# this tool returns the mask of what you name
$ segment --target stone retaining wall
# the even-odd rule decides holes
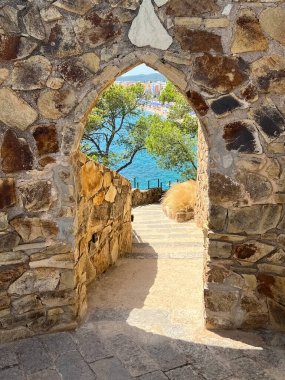
[[[132,206],[135,207],[149,204],[158,203],[161,199],[163,192],[161,188],[154,188],[150,189],[144,190],[137,189],[133,189],[132,192]]]
[[[78,265],[81,250],[77,247],[78,235],[76,187],[80,179],[73,158],[78,150],[87,116],[101,94],[118,76],[140,63],[145,63],[164,74],[189,100],[200,120],[208,147],[207,173],[209,186],[205,198],[209,197],[206,228],[208,241],[205,257],[205,325],[212,327],[272,328],[285,329],[285,184],[284,91],[285,3],[281,0],[236,1],[232,0],[132,0],[106,1],[82,0],[74,2],[64,0],[50,1],[27,1],[11,0],[0,4],[0,155],[0,249],[1,253],[0,284],[1,293],[0,318],[1,335],[17,337],[50,330],[74,327],[85,309],[84,272],[85,264]]]
[[[76,231],[76,257],[78,257],[75,268],[77,276],[80,280],[80,287],[81,299],[85,299],[86,286],[99,275],[106,271],[108,267],[116,262],[119,257],[127,253],[131,253],[132,245],[131,208],[131,185],[129,181],[116,172],[96,163],[80,152],[74,158],[77,165],[77,170],[76,177],[80,179],[76,191],[77,206]]]

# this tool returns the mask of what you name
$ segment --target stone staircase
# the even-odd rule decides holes
[[[197,227],[193,221],[181,223],[168,219],[163,212],[160,204],[154,204],[135,208],[132,213],[134,217],[133,228],[133,250],[132,252],[133,258],[145,258],[156,257],[159,259],[163,258],[176,259],[201,259],[203,255],[203,238],[202,231]]]

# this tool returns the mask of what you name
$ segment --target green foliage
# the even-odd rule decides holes
[[[90,157],[105,165],[120,171],[131,163],[136,153],[144,148],[144,139],[145,131],[142,127],[142,121],[138,118],[142,113],[141,106],[141,100],[145,97],[143,84],[138,83],[126,88],[119,84],[113,84],[102,96],[89,116],[83,137],[81,149],[85,153]],[[114,152],[112,149],[114,143],[122,148],[119,152]]]
[[[191,115],[192,110],[186,100],[175,88],[173,84],[168,82],[161,94],[161,101],[172,103],[167,118],[156,115],[144,115],[141,105],[146,96],[143,85],[139,83],[126,88],[119,84],[113,84],[102,96],[90,115],[85,130],[82,143],[82,150],[91,157],[105,165],[120,171],[131,164],[135,156],[140,150],[147,149],[149,153],[155,157],[159,166],[165,169],[174,169],[180,172],[185,179],[195,179],[197,169],[196,162],[198,119]],[[119,151],[114,152],[113,144],[120,147]]]
[[[158,98],[163,104],[166,103],[171,103],[176,101],[177,97],[179,97],[180,93],[176,90],[175,86],[170,82],[168,81],[166,84],[166,86],[161,92]]]

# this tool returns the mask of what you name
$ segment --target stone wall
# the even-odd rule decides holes
[[[161,199],[163,192],[161,188],[154,188],[150,189],[144,190],[137,189],[133,189],[132,192],[132,206],[135,207],[149,204],[158,203]]]
[[[207,230],[209,204],[208,193],[209,189],[208,176],[208,160],[209,156],[208,151],[209,147],[206,141],[206,135],[202,129],[202,127],[199,123],[198,134],[198,145],[197,160],[198,164],[197,173],[197,189],[196,202],[194,216],[195,221],[198,226]]]
[[[78,260],[76,264],[77,274],[81,281],[81,286],[84,287],[98,276],[107,270],[109,266],[115,263],[119,257],[127,253],[131,253],[132,245],[131,208],[131,186],[129,181],[116,172],[96,163],[83,154],[78,152],[74,158],[77,168],[76,178],[81,178],[77,185],[76,192],[77,206],[76,239],[78,250]]]
[[[218,327],[285,328],[285,223],[285,195],[284,86],[285,5],[283,0],[236,1],[230,0],[130,0],[108,1],[82,0],[75,2],[60,0],[23,2],[18,0],[1,1],[0,12],[0,154],[0,230],[1,265],[0,274],[1,296],[0,327],[16,337],[49,330],[73,327],[84,310],[84,277],[77,264],[79,259],[76,187],[79,180],[73,158],[78,149],[88,113],[104,89],[121,74],[141,63],[145,63],[167,76],[187,98],[199,116],[209,148],[208,168],[209,190],[208,235],[205,276],[205,316],[207,326]]]

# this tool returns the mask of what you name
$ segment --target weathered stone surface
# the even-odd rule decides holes
[[[268,44],[267,40],[262,32],[261,27],[258,20],[255,15],[253,11],[246,10],[241,14],[237,20],[237,25],[232,46],[231,49],[232,53],[240,53],[254,51],[262,51],[268,49]]]
[[[58,0],[53,3],[53,5],[57,7],[76,14],[83,15],[87,13],[93,6],[99,3],[99,0],[79,0],[75,2],[72,2],[68,0]]]
[[[238,201],[242,194],[241,188],[238,182],[235,181],[231,178],[222,174],[218,173],[211,173],[209,180],[209,193],[210,201],[215,204],[222,204],[225,202],[234,202]]]
[[[19,235],[20,235],[24,242],[29,242],[33,241],[37,239],[46,239],[51,238],[56,236],[58,232],[58,228],[55,222],[50,220],[37,218],[14,218],[10,223],[15,229]]]
[[[63,78],[53,77],[49,77],[47,81],[46,86],[50,88],[55,90],[59,89],[63,86],[64,82],[64,80]]]
[[[89,76],[87,70],[79,64],[74,61],[68,61],[58,67],[58,71],[62,76],[65,81],[75,87],[81,87],[87,80]]]
[[[262,199],[268,198],[272,193],[273,189],[271,184],[269,180],[265,177],[255,173],[246,173],[241,176],[241,180],[244,185],[245,191],[247,191],[253,201],[258,201]]]
[[[36,111],[13,91],[7,88],[2,88],[0,91],[0,101],[1,105],[0,110],[0,120],[5,124],[10,127],[15,127],[24,130],[36,120],[38,115]],[[10,111],[13,110],[13,112]]]
[[[205,289],[204,292],[205,302],[207,309],[212,311],[215,312],[231,312],[237,304],[238,300],[238,291],[215,290]]]
[[[237,59],[231,58],[224,56],[213,56],[209,54],[204,55],[196,58],[193,73],[193,77],[194,81],[211,90],[214,90],[221,93],[232,91],[236,87],[243,83],[247,79],[248,75],[248,68],[246,62],[241,59]]]
[[[22,314],[33,310],[38,310],[43,308],[43,306],[40,299],[37,295],[33,294],[31,294],[21,297],[22,298],[17,298],[12,301],[12,307],[14,312],[18,314]]]
[[[257,133],[254,127],[250,122],[246,121],[241,121],[239,122],[234,122],[229,124],[224,127],[224,131],[223,138],[225,139],[227,150],[234,150],[243,153],[262,153],[262,148],[259,141]]]
[[[280,7],[275,7],[277,8],[270,8],[266,9],[261,13],[260,18],[260,23],[263,30],[273,38],[282,44],[285,45],[285,9]]]
[[[117,194],[117,190],[115,186],[111,184],[105,196],[105,200],[108,202],[109,202],[113,203]]]
[[[1,34],[0,37],[0,60],[8,61],[17,58],[20,42],[20,36],[19,36],[15,34]]]
[[[270,245],[271,244],[260,243],[256,241],[247,241],[246,243],[235,245],[233,251],[234,255],[240,260],[243,260],[254,263],[260,260],[266,256],[271,252],[274,250],[274,246]]]
[[[7,252],[13,250],[18,244],[20,240],[19,236],[14,232],[6,232],[8,233],[2,232],[4,233],[0,233],[0,252]]]
[[[256,61],[252,65],[252,73],[256,80],[259,89],[265,92],[270,92],[279,94],[283,94],[285,91],[285,78],[284,74],[285,70],[285,57],[278,55],[272,55],[263,57]]]
[[[86,197],[90,197],[96,194],[101,188],[103,184],[103,176],[99,169],[95,164],[94,162],[90,161],[89,161],[82,167],[81,172],[82,194]]]
[[[214,230],[215,231],[220,231],[224,229],[227,213],[227,209],[221,206],[215,205],[211,205],[209,213],[209,220],[208,225],[209,223],[209,228]]]
[[[129,39],[134,45],[139,47],[150,46],[159,49],[163,50],[167,50],[172,43],[172,38],[162,24],[160,20],[156,14],[151,0],[143,0],[138,13],[137,17],[134,19],[128,34]]]
[[[175,37],[180,43],[183,50],[189,51],[194,53],[199,52],[210,52],[214,51],[218,53],[222,53],[223,49],[221,41],[221,36],[215,34],[207,31],[202,31],[192,30],[182,26],[177,26],[175,29]]]
[[[22,264],[18,265],[10,265],[6,266],[2,265],[0,267],[0,286],[1,290],[5,290],[18,278],[25,272],[27,268],[26,264]]]
[[[60,279],[60,271],[56,270],[44,268],[38,268],[36,269],[27,271],[12,284],[9,288],[8,292],[11,294],[21,295],[30,294],[41,292],[47,292],[54,291],[57,287],[59,283]]]
[[[22,252],[18,251],[14,252],[7,252],[9,251],[0,253],[0,265],[15,265],[25,263],[28,261],[28,256]],[[11,237],[13,238],[14,237],[10,234]],[[19,239],[16,240],[19,241]],[[9,244],[10,243],[6,244],[9,245]]]
[[[273,300],[269,299],[268,301],[268,305],[269,311],[270,320],[274,327],[284,330],[285,312],[285,306],[280,304],[281,303],[276,302]]]
[[[1,84],[8,78],[9,74],[9,70],[5,68],[0,68],[0,84]]]
[[[63,15],[53,6],[52,6],[48,8],[41,9],[40,13],[42,18],[45,22],[50,22],[57,21],[63,18]]]
[[[15,63],[14,68],[12,74],[12,88],[16,90],[33,90],[42,88],[45,86],[47,79],[51,72],[51,65],[48,59],[44,57],[40,56],[34,56],[24,61],[20,61]]]
[[[249,102],[255,102],[258,98],[258,92],[256,87],[251,83],[246,86],[246,87],[242,89],[240,95],[241,93],[242,98]]]
[[[170,0],[166,11],[168,15],[173,16],[182,16],[180,17],[189,16],[200,16],[211,13],[212,14],[219,10],[219,7],[216,0],[201,0],[198,2],[194,2],[191,0]]]
[[[229,26],[230,24],[229,19],[226,17],[221,17],[223,18],[218,18],[210,19],[212,18],[206,19],[204,21],[206,29],[207,28],[225,28]]]
[[[4,179],[0,179],[0,209],[4,209],[12,206],[16,204],[17,199],[16,195],[16,191],[15,180],[12,178],[6,178]]]
[[[69,57],[77,55],[80,53],[81,49],[76,38],[75,33],[71,24],[62,20],[61,20],[51,27],[48,41],[42,46],[41,50],[44,55],[57,57],[60,58]]]
[[[99,70],[100,62],[100,58],[94,53],[85,53],[79,58],[79,62],[85,67],[92,72],[95,73]]]
[[[23,22],[26,28],[26,30],[28,34],[36,39],[40,40],[44,40],[46,36],[45,29],[38,9],[36,6],[32,6],[23,18]]]
[[[232,111],[240,107],[241,107],[241,103],[234,97],[231,95],[227,95],[225,96],[218,98],[220,99],[214,100],[211,104],[211,109],[218,115],[222,115]]]
[[[20,43],[17,56],[17,59],[23,59],[28,57],[38,46],[38,42],[37,42],[33,39],[26,37],[21,37],[20,39]]]
[[[12,130],[8,129],[5,133],[3,141],[1,148],[2,168],[5,173],[17,172],[23,170],[31,170],[33,166],[33,156],[28,144],[25,140],[21,138],[17,138],[16,134]]]
[[[9,298],[7,292],[1,291],[0,294],[0,310],[5,309],[7,309],[10,305],[10,296]]]
[[[7,229],[8,227],[8,217],[6,213],[2,212],[0,212],[0,231],[3,231]]]
[[[38,125],[34,130],[33,135],[36,141],[37,146],[38,150],[40,156],[47,154],[49,154],[58,152],[59,148],[59,144],[58,143],[56,127],[53,125]]]
[[[228,225],[227,230],[231,233],[241,233],[245,232],[249,234],[262,234],[271,229],[276,228],[280,218],[282,206],[280,205],[256,205],[248,207],[243,207],[239,209],[229,209],[228,214]]]
[[[30,211],[47,211],[50,207],[52,201],[51,196],[51,183],[46,181],[35,181],[33,182],[28,182],[23,185],[19,186],[20,193],[21,193],[24,205],[25,208]]]
[[[261,108],[256,110],[253,115],[255,122],[260,126],[262,131],[270,138],[275,138],[280,136],[280,134],[284,132],[285,128],[285,120],[282,114],[275,107],[271,106],[264,106]]]
[[[208,249],[209,256],[213,258],[228,258],[231,256],[232,252],[232,245],[231,243],[223,242],[219,241],[209,240]]]
[[[55,120],[60,118],[68,114],[72,109],[75,105],[75,95],[73,90],[69,89],[63,89],[61,90],[49,90],[41,93],[38,99],[38,105],[39,111],[44,117]]]
[[[191,104],[194,108],[201,116],[205,116],[207,113],[209,108],[203,97],[198,93],[194,91],[188,91],[187,90],[186,95],[189,100]]]
[[[273,299],[277,302],[283,304],[281,305],[285,306],[285,298],[284,293],[285,281],[285,277],[274,276],[273,274],[261,273],[260,272],[257,276],[257,280],[258,284],[257,289],[259,293],[264,295],[271,299]]]
[[[82,19],[78,20],[75,29],[76,35],[80,42],[85,45],[90,47],[94,47],[104,44],[113,40],[121,34],[121,27],[118,18],[114,17],[112,13],[107,14],[103,19],[94,11],[87,15]]]

